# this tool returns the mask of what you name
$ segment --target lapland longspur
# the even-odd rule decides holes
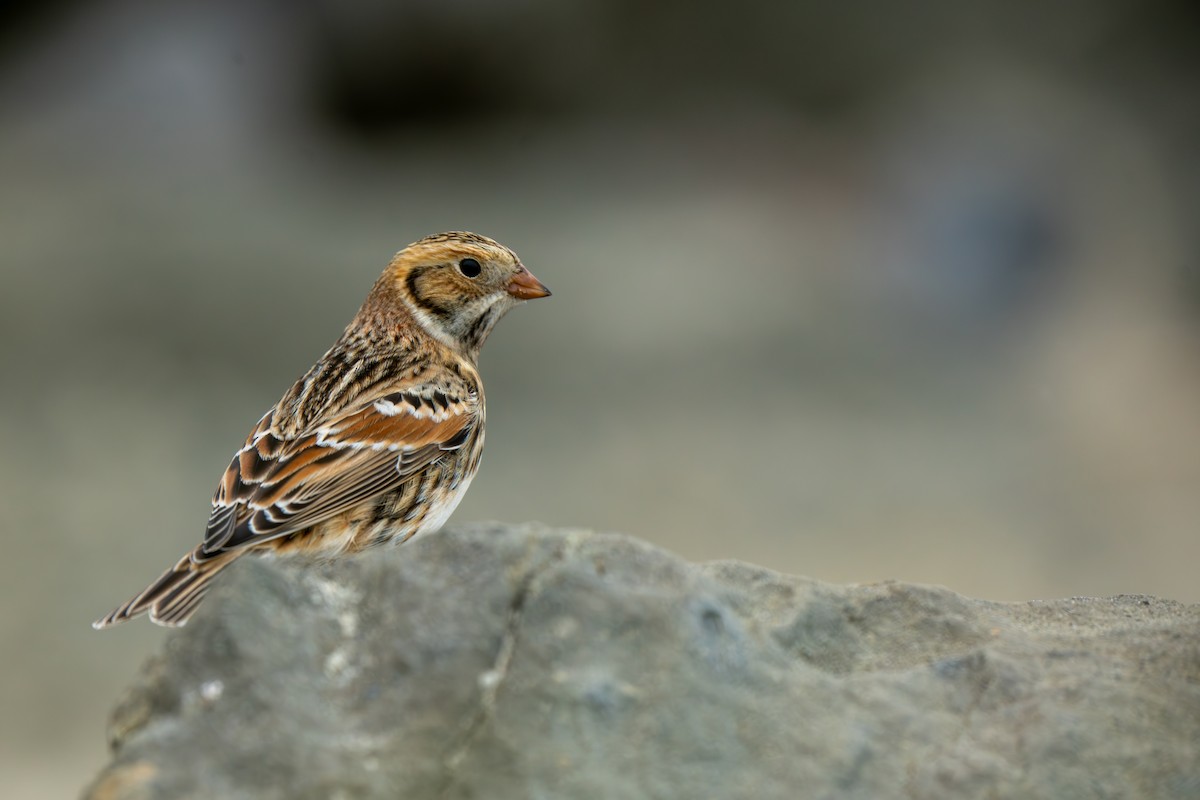
[[[479,465],[484,439],[484,393],[476,363],[482,346],[500,317],[522,301],[551,295],[511,250],[488,238],[464,231],[433,235],[411,244],[392,259],[342,336],[257,424],[226,470],[217,489],[203,542],[143,591],[93,624],[98,630],[148,612],[151,621],[172,627],[185,624],[216,575],[235,559],[249,552],[299,553],[322,557],[354,552],[389,541],[402,542],[441,527],[462,498]]]

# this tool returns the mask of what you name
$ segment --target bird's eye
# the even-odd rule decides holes
[[[481,266],[478,260],[471,258],[464,258],[458,264],[459,271],[465,276],[469,278],[473,278],[478,277],[481,273]]]

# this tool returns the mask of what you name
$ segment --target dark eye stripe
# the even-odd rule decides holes
[[[436,301],[422,292],[419,283],[421,277],[432,268],[428,267],[413,268],[406,277],[406,284],[411,298],[416,304],[440,319],[448,321],[454,314],[454,309]]]

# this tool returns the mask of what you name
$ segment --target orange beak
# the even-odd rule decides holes
[[[550,296],[551,291],[526,269],[523,265],[519,272],[511,279],[506,287],[507,293],[516,298],[522,300],[533,299]]]

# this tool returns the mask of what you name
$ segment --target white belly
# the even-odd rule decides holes
[[[474,476],[472,473],[466,477],[458,486],[454,492],[445,496],[441,501],[433,504],[418,527],[404,541],[409,541],[428,533],[435,533],[443,527],[459,504],[464,496]]]

